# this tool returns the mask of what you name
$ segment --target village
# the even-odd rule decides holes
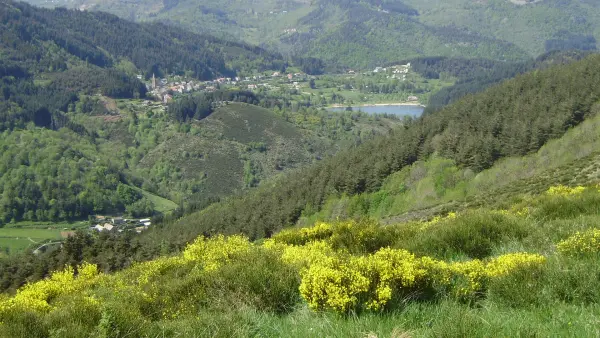
[[[254,91],[265,90],[273,90],[284,88],[299,90],[310,87],[310,83],[321,78],[319,76],[311,75],[301,72],[292,72],[288,73],[275,71],[273,72],[263,73],[251,76],[222,77],[208,81],[201,81],[181,76],[172,76],[168,78],[156,78],[154,73],[150,81],[146,83],[149,94],[157,101],[165,105],[173,101],[175,96],[187,93],[200,92],[213,92],[222,89],[227,89],[236,88],[242,90]],[[351,69],[342,74],[337,75],[342,77],[371,76],[377,76],[382,78],[403,81],[407,81],[407,76],[410,72],[411,68],[411,63],[400,65],[394,65],[385,67],[379,66],[370,71],[360,73]],[[143,77],[141,74],[136,77],[142,81]]]
[[[153,75],[150,82],[146,84],[149,94],[156,99],[164,104],[170,103],[176,95],[195,92],[213,92],[220,89],[235,87],[242,89],[253,91],[262,88],[270,90],[279,85],[287,85],[292,88],[300,90],[301,82],[306,82],[311,78],[315,78],[300,72],[286,74],[279,72],[274,72],[268,75],[262,74],[249,77],[223,77],[208,81],[200,81],[186,78],[179,76],[174,76],[170,79],[164,78],[158,79]],[[142,75],[137,75],[138,79],[143,79]]]
[[[90,226],[89,230],[92,231],[102,232],[105,231],[115,231],[119,232],[130,231],[134,231],[140,233],[148,229],[151,225],[151,219],[148,218],[144,219],[126,219],[122,217],[116,217],[102,216],[96,215],[93,222],[97,224]]]

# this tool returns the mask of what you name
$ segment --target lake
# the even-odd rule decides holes
[[[368,114],[385,114],[383,113],[391,114],[399,116],[411,116],[416,117],[421,116],[424,110],[424,107],[417,105],[389,105],[385,106],[377,105],[368,105],[366,106],[358,106],[352,107],[353,111],[361,111]],[[329,111],[338,112],[342,112],[346,110],[346,107],[336,107],[334,108],[328,108]]]

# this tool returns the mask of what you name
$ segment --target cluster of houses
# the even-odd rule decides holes
[[[404,65],[397,65],[389,67],[376,67],[373,71],[373,73],[390,73],[393,75],[389,76],[388,74],[387,78],[400,78],[404,81],[406,80],[406,76],[409,72],[411,68],[411,63],[408,63]]]
[[[411,68],[411,63],[407,63],[406,65],[398,65],[392,66],[388,68],[380,67],[376,67],[373,71],[373,73],[384,73],[388,72],[388,70],[392,72],[394,74],[408,74]]]
[[[153,75],[151,83],[147,84],[147,87],[151,95],[157,98],[161,101],[166,104],[172,101],[174,94],[179,93],[179,94],[186,93],[203,89],[205,86],[201,82],[197,81],[173,81],[169,82],[169,80],[165,78],[161,79],[158,79]],[[142,79],[142,76],[138,74],[138,78]]]
[[[301,73],[295,73],[283,74],[280,72],[274,72],[269,76],[261,75],[257,75],[249,77],[236,77],[232,78],[228,77],[223,77],[208,81],[195,81],[191,80],[187,81],[182,79],[169,80],[165,78],[158,79],[153,75],[151,82],[146,84],[150,94],[166,105],[173,100],[174,95],[199,91],[211,92],[215,91],[223,86],[240,86],[244,87],[243,83],[248,83],[246,88],[249,90],[255,90],[261,87],[272,89],[272,84],[259,82],[269,79],[275,80],[286,79],[290,82],[294,81],[292,86],[299,89],[298,81],[306,81],[308,78],[307,74]],[[138,75],[138,79],[143,79],[142,75]]]
[[[115,230],[119,232],[128,231],[136,231],[138,234],[147,229],[151,226],[151,219],[125,219],[121,217],[116,217],[96,216],[95,221],[96,219],[97,224],[90,227],[90,231],[96,231],[100,232],[107,231],[111,231]]]

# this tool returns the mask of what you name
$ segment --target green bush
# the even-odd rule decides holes
[[[4,322],[0,328],[0,337],[5,338],[25,338],[48,337],[49,332],[47,328],[44,324],[40,315],[34,312],[17,310],[9,313],[3,318]]]
[[[204,278],[206,288],[207,302],[214,306],[224,302],[233,307],[249,306],[258,310],[279,313],[285,313],[291,311],[300,300],[298,289],[300,282],[300,278],[297,271],[292,267],[283,263],[276,254],[256,247],[248,255],[241,257],[217,270],[208,273]]]
[[[576,258],[558,256],[553,261],[549,267],[545,277],[544,286],[545,291],[552,299],[557,301],[579,305],[590,304],[597,304],[600,300],[600,288],[598,288],[598,282],[600,279],[600,266],[597,258],[592,257]]]
[[[455,219],[443,221],[417,233],[414,238],[407,238],[399,242],[399,246],[419,255],[426,255],[441,258],[450,258],[458,256],[466,256],[479,259],[487,257],[492,254],[494,246],[505,240],[513,238],[524,238],[528,232],[528,226],[525,220],[512,216],[480,210],[462,215]]]
[[[574,218],[583,215],[596,215],[600,213],[600,194],[589,190],[580,194],[571,196],[560,196],[545,195],[536,201],[532,215],[533,217],[548,220]]]
[[[512,307],[520,307],[535,306],[543,304],[544,300],[543,284],[546,280],[546,275],[545,266],[539,266],[537,267],[529,267],[526,269],[517,269],[507,275],[491,279],[488,286],[488,298],[491,302],[495,302]]]

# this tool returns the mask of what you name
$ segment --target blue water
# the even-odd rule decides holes
[[[389,106],[366,106],[352,107],[353,111],[361,111],[368,114],[385,114],[383,113],[391,114],[399,116],[407,116],[405,115],[416,117],[421,116],[424,110],[424,107],[415,105],[391,105]],[[328,108],[329,111],[338,112],[342,112],[346,110],[346,107],[337,107],[335,108]]]

